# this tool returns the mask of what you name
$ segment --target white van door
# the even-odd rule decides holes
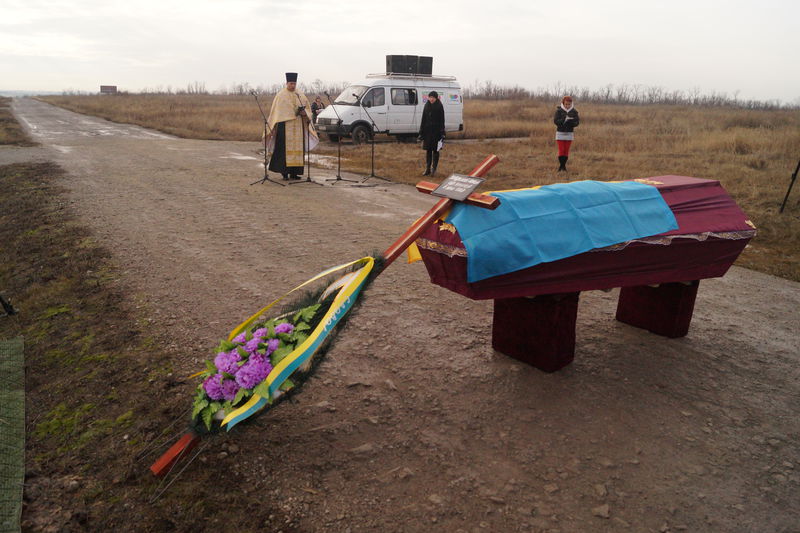
[[[388,111],[388,120],[390,133],[418,133],[417,106],[419,101],[417,89],[413,88],[390,87],[390,103]]]
[[[460,89],[445,89],[439,94],[444,107],[446,123],[446,131],[459,131],[463,122],[463,101]]]
[[[362,99],[362,104],[369,116],[364,117],[368,122],[370,116],[374,122],[377,132],[384,132],[389,129],[388,114],[388,107],[386,99],[386,89],[383,87],[374,87],[367,92]]]

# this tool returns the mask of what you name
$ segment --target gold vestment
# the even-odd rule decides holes
[[[268,120],[269,129],[272,133],[271,145],[274,146],[276,126],[279,122],[284,122],[285,140],[285,159],[287,167],[303,167],[304,145],[303,134],[306,130],[305,151],[312,151],[320,141],[311,121],[311,112],[308,98],[299,90],[290,91],[284,87],[274,98],[272,104]],[[297,113],[298,107],[305,106],[303,113],[308,119],[307,125],[303,125],[301,118]]]

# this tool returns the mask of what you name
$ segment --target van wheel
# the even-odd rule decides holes
[[[339,140],[339,135],[333,135],[329,134],[327,137],[330,142],[337,143]]]
[[[352,137],[354,144],[363,144],[370,141],[371,137],[370,130],[369,132],[368,128],[362,125],[359,125],[354,128],[352,132]]]

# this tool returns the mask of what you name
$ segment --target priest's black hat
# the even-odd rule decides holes
[[[286,79],[287,83],[290,82],[296,82],[297,80],[298,74],[295,72],[288,72],[284,75],[286,75]]]

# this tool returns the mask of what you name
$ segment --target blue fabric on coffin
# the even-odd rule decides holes
[[[551,262],[595,249],[677,229],[678,225],[672,212],[655,187],[637,182],[606,183],[589,181],[549,185],[540,188],[509,192],[490,193],[501,199],[500,207],[492,211],[460,203],[454,206],[446,221],[455,226],[467,251],[467,273],[469,283],[530,267],[543,262]]]

